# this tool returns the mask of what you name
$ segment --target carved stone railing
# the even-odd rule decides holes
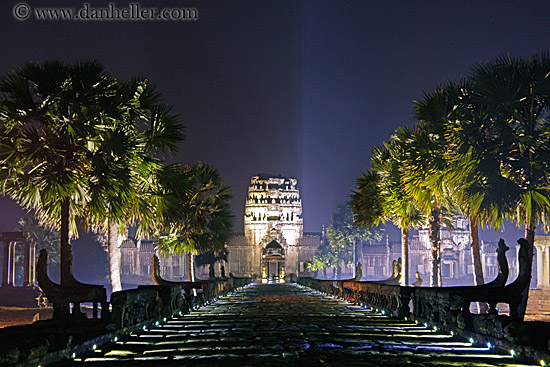
[[[155,254],[151,259],[152,264],[151,271],[151,275],[153,282],[157,285],[169,285],[173,286],[177,285],[182,289],[188,294],[194,289],[198,290],[202,290],[204,282],[202,281],[197,281],[193,282],[189,281],[169,281],[162,278],[160,274],[160,265],[158,257]]]
[[[532,260],[529,255],[531,245],[524,239],[520,239],[519,262],[519,273],[517,279],[509,285],[505,285],[508,277],[508,265],[505,254],[508,249],[503,240],[499,241],[498,255],[499,273],[495,280],[485,285],[460,287],[446,287],[416,288],[412,294],[413,307],[412,316],[419,321],[426,322],[450,329],[473,329],[473,316],[470,312],[470,304],[476,302],[483,302],[489,305],[488,313],[493,316],[498,314],[496,304],[501,303],[508,304],[510,312],[510,320],[520,320],[524,317],[518,313],[518,308],[522,300],[524,290],[529,287]]]
[[[363,282],[350,280],[344,281],[318,280],[309,278],[299,278],[299,283],[314,289],[358,303],[367,305],[384,311],[388,314],[397,317],[410,317],[418,321],[427,323],[449,331],[463,332],[461,334],[480,333],[497,338],[509,337],[513,331],[505,331],[506,326],[521,320],[523,316],[518,313],[518,307],[521,303],[524,291],[528,288],[530,279],[532,259],[531,245],[524,239],[520,239],[519,262],[519,273],[517,279],[509,285],[505,285],[507,280],[509,271],[505,253],[508,249],[503,240],[499,241],[498,253],[497,257],[499,269],[496,279],[486,285],[462,287],[404,287],[390,284],[386,281],[380,282]],[[470,313],[470,303],[483,302],[489,305],[488,314],[474,315]],[[496,307],[497,303],[509,304],[510,316],[499,315]],[[394,273],[389,280],[395,281],[399,276],[394,266]],[[507,329],[513,330],[514,326]]]
[[[47,252],[43,249],[39,254],[36,270],[36,275],[39,286],[45,294],[48,302],[53,303],[54,311],[53,320],[66,321],[72,319],[81,319],[87,317],[80,311],[80,304],[90,302],[93,304],[93,318],[98,319],[98,304],[101,304],[101,318],[105,319],[109,312],[105,287],[98,285],[93,285],[81,283],[74,279],[73,275],[68,273],[65,277],[67,284],[60,285],[52,281],[47,274]],[[72,313],[70,306],[71,302],[73,304]],[[68,255],[72,257],[72,253]]]
[[[398,260],[393,260],[392,263],[392,276],[386,280],[376,281],[378,283],[394,285],[399,285],[401,280],[401,276],[402,262],[401,257],[399,257]]]
[[[194,282],[188,281],[170,281],[163,279],[160,273],[160,266],[158,257],[154,255],[151,260],[152,261],[151,274],[153,281],[156,285],[171,286],[177,286],[182,290],[184,290],[187,295],[190,295],[192,290],[198,290],[196,298],[192,299],[192,304],[201,304],[216,297],[227,293],[234,288],[239,286],[234,286],[234,278],[207,280],[199,280]],[[242,285],[245,285],[251,281],[247,278],[243,278]]]
[[[343,283],[344,294],[344,298],[355,303],[364,304],[377,308],[392,316],[400,318],[409,317],[410,315],[409,302],[411,298],[412,287],[402,287],[395,285],[371,282],[347,281]]]

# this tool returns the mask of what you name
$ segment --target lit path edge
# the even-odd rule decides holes
[[[480,345],[404,320],[396,320],[371,309],[367,309],[295,284],[252,284],[188,314],[172,318],[140,332],[131,334],[100,346],[82,355],[75,356],[74,360],[57,363],[56,366],[127,366],[273,366],[295,365],[316,366],[452,366],[517,366],[518,362],[511,354],[496,351],[486,345]]]

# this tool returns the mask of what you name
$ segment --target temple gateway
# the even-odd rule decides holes
[[[296,179],[277,176],[263,175],[258,175],[251,178],[246,201],[244,219],[244,234],[234,234],[228,244],[229,257],[227,266],[229,272],[235,276],[244,276],[261,277],[262,281],[281,281],[298,276],[312,276],[304,267],[304,261],[312,258],[316,252],[321,240],[321,233],[303,233],[302,204]]]

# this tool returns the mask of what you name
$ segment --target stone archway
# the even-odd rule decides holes
[[[262,251],[261,267],[262,271],[262,282],[266,284],[269,280],[276,282],[284,282],[285,272],[285,253],[283,248],[276,240],[272,240]]]

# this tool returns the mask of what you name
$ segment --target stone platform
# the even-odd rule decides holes
[[[529,290],[529,295],[525,318],[526,321],[539,321],[550,322],[550,288],[545,288],[543,289],[533,289]]]
[[[348,303],[293,284],[254,284],[183,316],[173,318],[161,323],[95,348],[71,360],[54,364],[58,366],[282,366],[461,366],[517,366],[521,362],[511,355],[511,351],[497,351],[489,347],[482,340],[471,342],[412,322],[393,319],[379,312]]]

